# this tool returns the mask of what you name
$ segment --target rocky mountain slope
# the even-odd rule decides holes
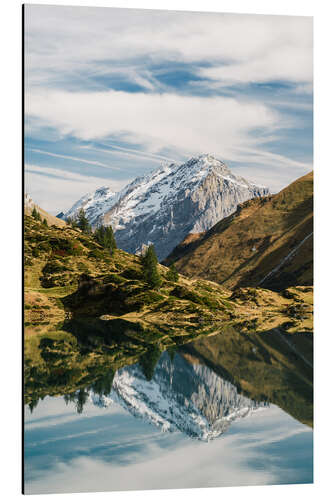
[[[139,253],[143,245],[153,243],[160,261],[166,257],[179,242],[189,233],[195,233],[208,230],[218,221],[234,212],[239,204],[251,198],[265,196],[269,193],[268,188],[256,185],[240,177],[235,176],[224,163],[210,155],[201,155],[180,165],[176,164],[164,165],[150,174],[136,179],[119,192],[115,194],[107,188],[102,188],[91,194],[85,196],[74,205],[62,218],[75,216],[80,208],[84,209],[87,217],[93,226],[100,224],[112,225],[119,248],[132,253]]]
[[[206,441],[216,438],[225,433],[231,423],[235,420],[246,416],[255,410],[262,409],[267,405],[252,400],[240,394],[235,386],[214,373],[211,369],[199,364],[191,364],[177,353],[172,360],[165,351],[156,366],[152,380],[147,380],[138,364],[119,369],[113,379],[112,391],[107,395],[98,395],[91,391],[90,397],[94,404],[104,407],[117,403],[137,417],[142,418],[166,431],[171,432],[177,430],[186,434],[190,437]]]
[[[239,206],[236,213],[220,221],[208,231],[197,234],[190,234],[178,245],[164,262],[167,266],[174,261],[178,271],[188,276],[211,280],[230,288],[249,286],[258,286],[275,290],[282,290],[289,286],[302,285],[312,285],[313,279],[313,173],[311,172],[294,182],[278,194],[248,201]]]
[[[95,192],[86,194],[81,198],[72,206],[70,210],[65,213],[62,212],[56,216],[64,220],[69,217],[72,218],[76,216],[81,208],[85,211],[86,216],[91,224],[96,226],[100,222],[104,214],[108,212],[114,204],[115,194],[110,188],[104,186],[96,190]]]

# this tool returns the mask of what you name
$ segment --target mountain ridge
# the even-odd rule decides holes
[[[160,260],[166,257],[179,242],[189,233],[207,230],[219,220],[229,215],[236,210],[238,204],[249,199],[268,195],[270,189],[255,184],[233,174],[225,163],[208,154],[192,158],[183,164],[163,165],[149,174],[135,179],[119,192],[114,194],[109,188],[102,188],[81,198],[62,218],[74,217],[79,209],[83,208],[90,223],[94,226],[101,224],[112,225],[119,248],[132,253],[140,253],[143,246],[152,243]]]

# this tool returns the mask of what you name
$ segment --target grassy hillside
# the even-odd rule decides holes
[[[25,289],[25,401],[34,406],[40,397],[47,395],[67,394],[78,399],[77,404],[81,406],[87,386],[94,386],[94,390],[107,391],[114,372],[122,366],[144,360],[145,366],[156,358],[156,353],[177,348],[194,340],[234,329],[239,332],[248,333],[283,331],[290,334],[312,331],[312,287],[292,287],[280,293],[260,288],[240,288],[233,292],[213,282],[200,279],[192,279],[179,275],[178,282],[170,281],[169,269],[159,264],[158,269],[162,281],[158,289],[151,289],[145,281],[141,257],[117,250],[112,255],[95,241],[93,237],[69,226],[47,226],[26,214],[25,219]]]
[[[277,405],[302,423],[313,426],[313,335],[301,335],[287,336],[278,332],[263,334],[246,335],[231,329],[222,334],[206,338],[202,338],[181,348],[183,354],[191,363],[203,363],[211,368],[219,375],[235,384],[242,393],[257,401],[268,401]]]
[[[28,216],[32,214],[32,213],[34,206],[39,213],[40,213],[42,220],[46,218],[48,225],[54,225],[58,227],[64,227],[68,226],[66,222],[50,214],[44,210],[36,204],[33,203],[29,205],[25,204],[24,210],[24,214]]]
[[[133,330],[144,332],[155,330],[159,332],[157,337],[166,336],[173,342],[181,342],[185,339],[189,340],[200,334],[207,334],[218,331],[227,324],[237,325],[245,331],[265,331],[282,326],[288,332],[312,330],[312,289],[299,287],[280,294],[262,289],[241,289],[233,293],[214,283],[198,279],[189,279],[180,275],[177,283],[168,280],[168,268],[158,265],[162,281],[158,290],[152,290],[144,280],[142,258],[117,249],[112,256],[90,236],[68,226],[61,228],[55,226],[47,227],[27,215],[25,223],[25,319],[28,333],[30,324],[84,317],[101,319],[110,326],[115,325],[116,330],[125,329],[130,325]]]
[[[236,213],[221,221],[207,232],[195,235],[189,235],[172,253],[164,262],[167,266],[173,261],[180,273],[192,277],[203,278],[217,282],[228,288],[234,288],[248,286],[260,286],[274,290],[281,290],[294,285],[313,285],[313,174],[312,172],[299,179],[277,194],[264,198],[251,200],[240,205]]]

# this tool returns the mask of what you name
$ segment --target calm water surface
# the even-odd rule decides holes
[[[294,374],[275,368],[277,361],[266,358],[262,347],[252,347],[247,357],[249,375],[245,385],[253,388],[245,391],[237,381],[237,372],[231,375],[227,358],[219,366],[203,352],[210,347],[207,340],[195,358],[191,349],[171,355],[164,351],[149,376],[139,363],[119,369],[112,377],[105,373],[106,380],[111,380],[110,390],[87,389],[76,391],[69,396],[44,397],[31,412],[28,405],[25,410],[25,493],[76,492],[171,488],[299,483],[312,483],[313,432],[311,427],[301,422],[307,421],[307,400],[305,396],[305,376],[301,370]],[[258,387],[258,378],[252,379],[254,367],[259,370],[262,387]],[[231,352],[233,361],[230,366],[237,366],[239,354]],[[298,368],[302,361],[299,355]],[[295,347],[291,354],[295,358]],[[262,360],[258,353],[261,348]]]

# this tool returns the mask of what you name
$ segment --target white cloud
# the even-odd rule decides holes
[[[290,158],[283,154],[273,153],[265,150],[265,143],[274,142],[278,130],[291,128],[295,126],[296,119],[285,119],[281,114],[262,103],[218,96],[212,97],[183,96],[172,94],[161,94],[129,93],[118,91],[75,93],[51,90],[31,94],[27,104],[27,112],[36,120],[37,118],[55,128],[62,134],[72,134],[80,140],[102,139],[109,136],[121,139],[136,146],[140,144],[142,150],[141,155],[151,155],[158,160],[163,157],[157,155],[165,148],[174,152],[174,156],[186,158],[201,153],[210,153],[226,161],[232,161],[261,168],[267,173],[259,176],[265,184],[277,191],[291,181],[312,169],[312,163]],[[281,169],[280,178],[271,185],[270,179],[274,176],[273,172]],[[250,179],[257,181],[261,180],[250,174]]]
[[[133,80],[150,90],[156,86],[153,76],[143,68],[147,62],[180,61],[185,63],[210,62],[227,62],[229,66],[202,70],[204,74],[209,77],[247,82],[277,79],[305,82],[312,81],[312,19],[304,17],[240,15],[207,13],[111,9],[99,8],[40,6],[27,6],[26,18],[27,34],[27,72],[30,83],[43,84],[59,81],[59,74],[80,77],[80,73],[93,76],[116,71],[126,73]]]
[[[251,59],[245,62],[238,62],[233,64],[201,69],[200,74],[205,77],[217,80],[222,84],[262,82],[276,81],[303,82],[312,82],[312,66],[309,62],[309,55],[304,49],[286,47],[277,48],[256,59]]]
[[[302,122],[274,110],[280,105],[297,110],[311,108],[311,103],[302,101],[301,97],[312,93],[312,18],[301,17],[225,14],[77,7],[26,5],[26,113],[30,114],[25,132],[35,131],[34,136],[39,137],[51,127],[64,136],[70,134],[82,140],[104,139],[110,135],[116,142],[118,138],[139,150],[142,160],[164,155],[182,159],[207,151],[227,161],[234,161],[255,166],[266,186],[282,166],[288,174],[282,171],[280,183],[277,179],[273,189],[280,189],[288,179],[292,180],[313,168],[309,163],[289,158],[277,130],[303,128]],[[158,81],[158,71],[168,71],[168,62],[175,63],[208,79],[192,83],[192,88],[202,92],[237,83],[266,82],[277,80],[292,82],[295,87],[288,95],[274,95],[266,100],[260,95],[249,97],[240,92],[232,98],[187,96],[171,93],[167,85]],[[148,93],[137,93],[109,90],[120,79],[125,77],[129,83],[140,84]],[[265,152],[265,144],[280,141],[280,154]],[[133,155],[124,149],[122,155]],[[70,200],[75,200],[75,192]]]
[[[211,152],[231,159],[234,150],[241,150],[245,147],[253,147],[263,140],[263,136],[258,133],[256,138],[249,135],[252,130],[265,129],[265,134],[284,124],[282,118],[263,104],[250,102],[240,102],[233,98],[219,97],[191,97],[172,94],[161,94],[129,93],[113,90],[105,92],[72,93],[63,91],[48,91],[31,94],[27,102],[27,113],[48,123],[59,130],[61,134],[71,134],[83,140],[99,139],[110,135],[119,136],[129,142],[142,144],[151,152],[157,153],[165,147],[191,153]]]

